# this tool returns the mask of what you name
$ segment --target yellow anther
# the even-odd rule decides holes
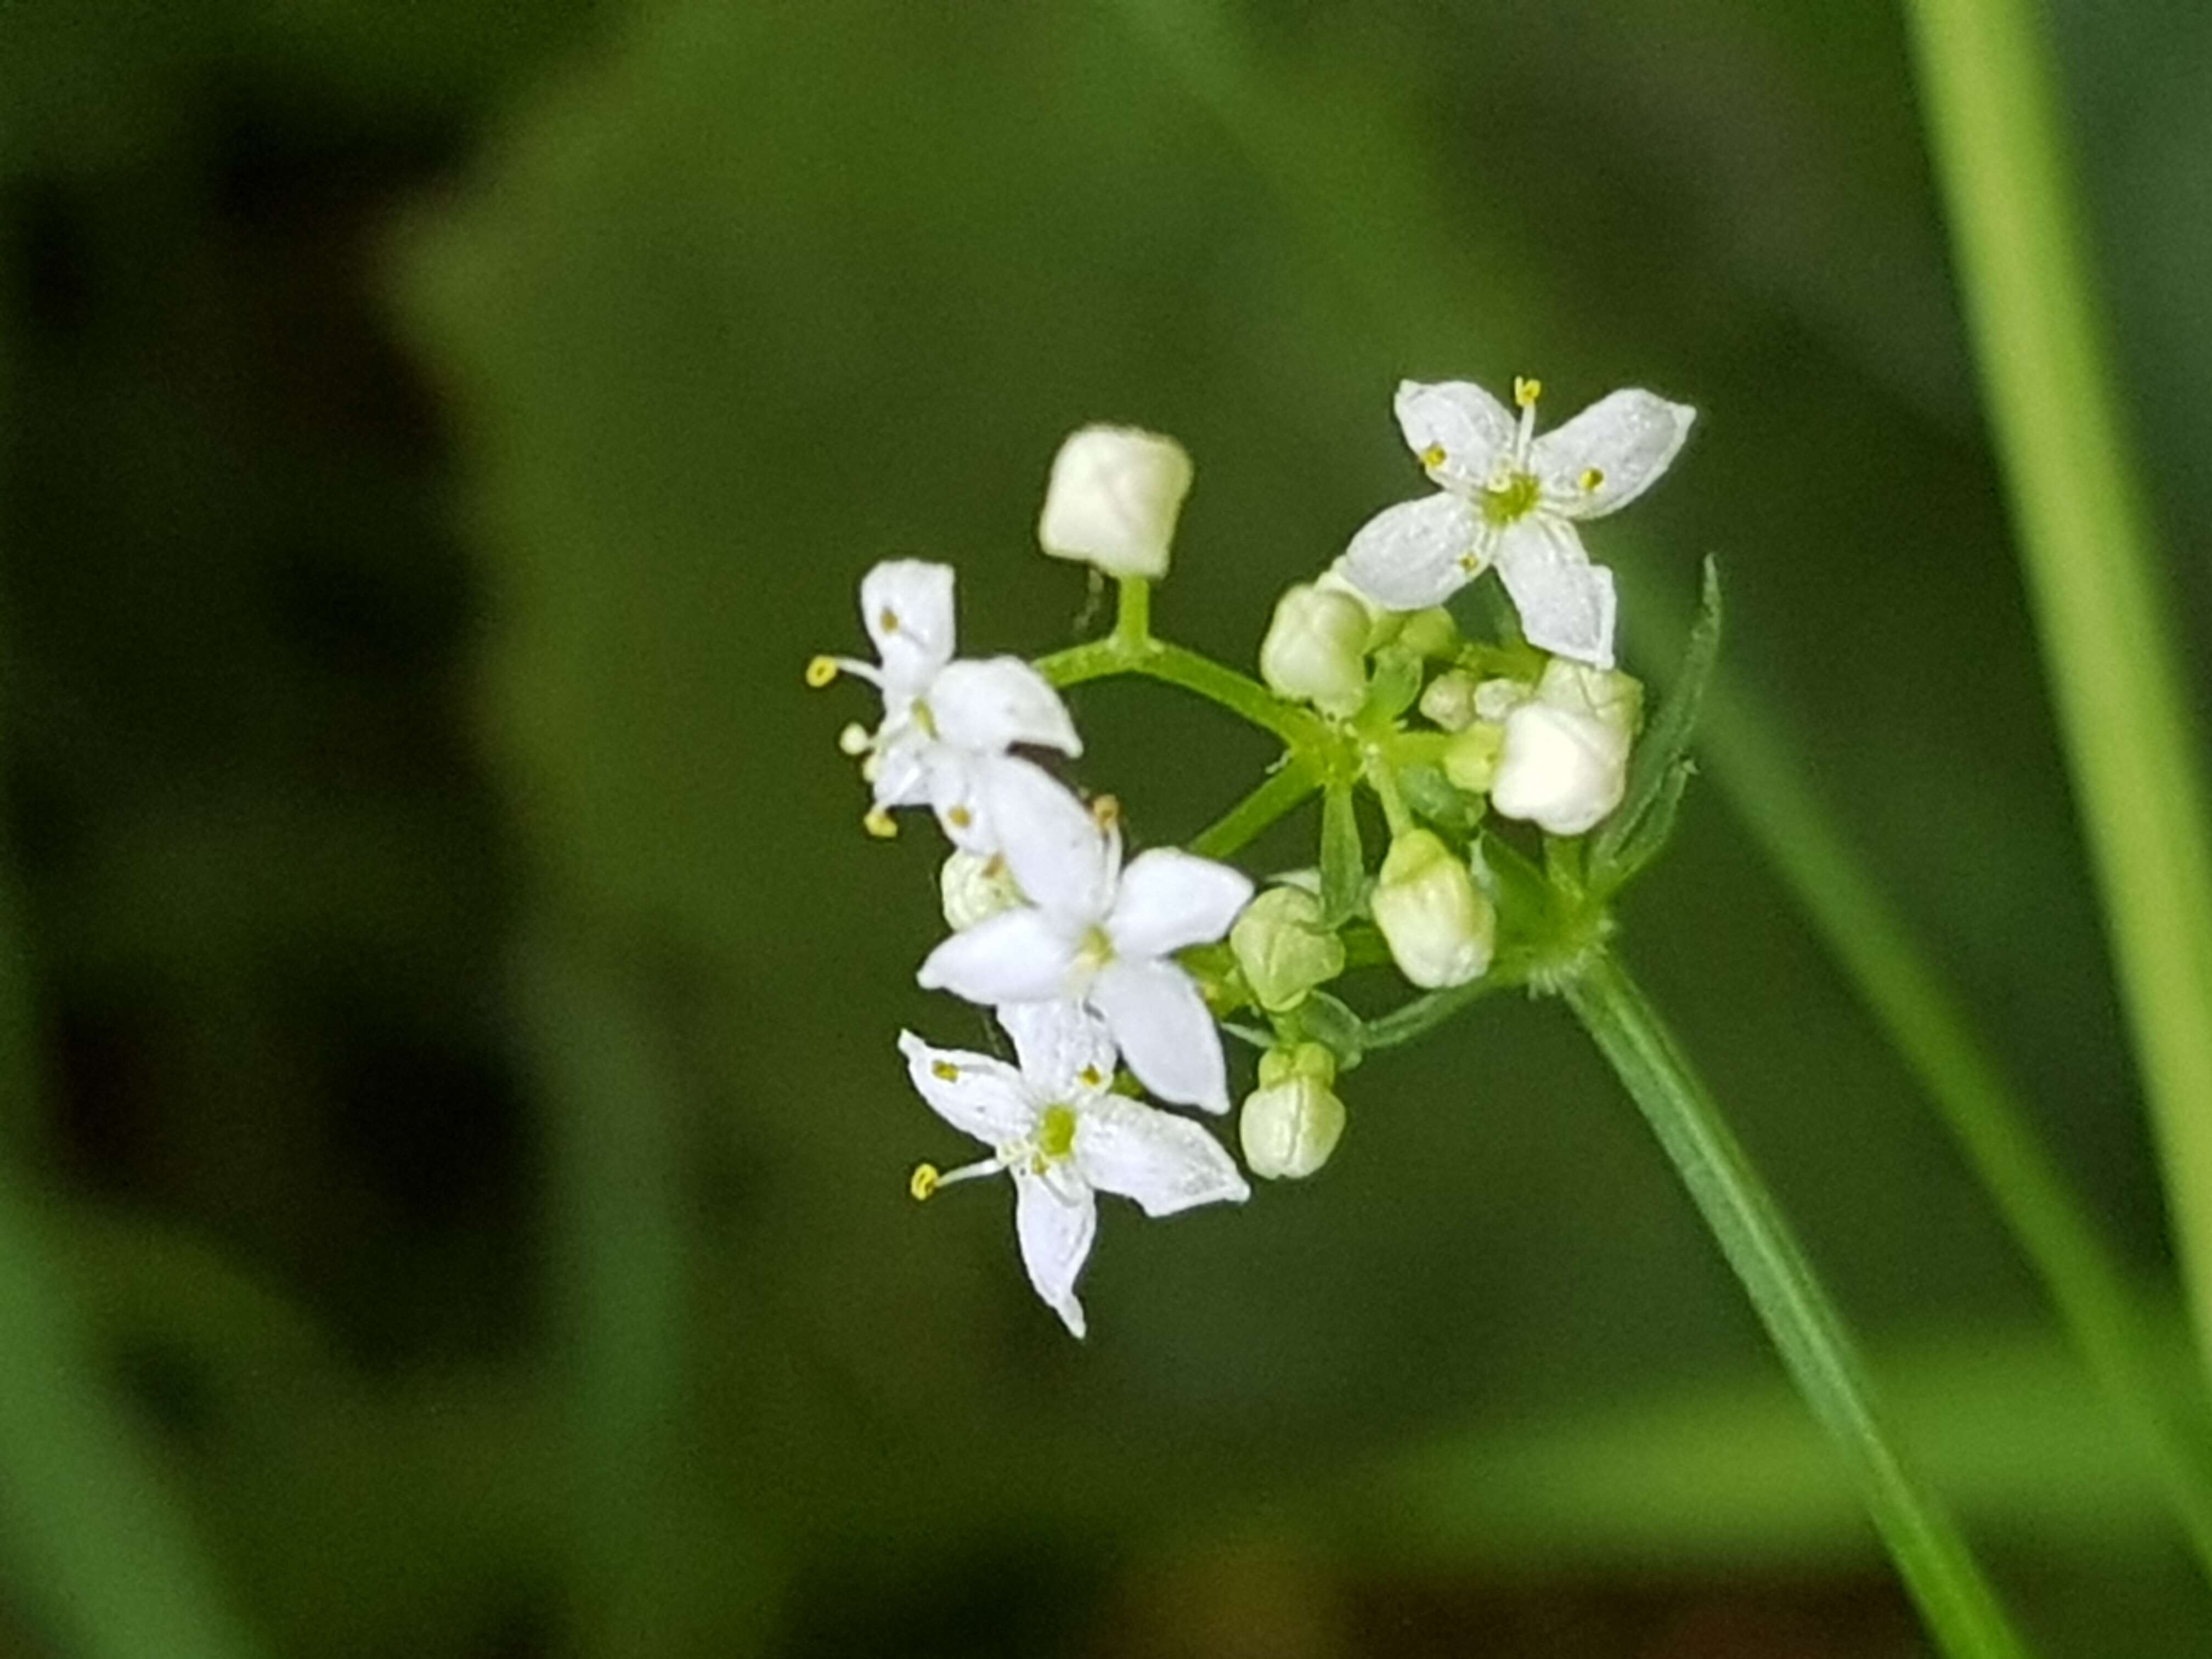
[[[1594,466],[1586,469],[1580,476],[1579,482],[1581,488],[1586,492],[1594,492],[1602,485],[1605,480],[1605,475],[1601,469]]]
[[[896,822],[886,810],[879,805],[870,810],[863,817],[863,827],[870,836],[881,840],[894,839],[898,832]]]
[[[1440,465],[1447,459],[1447,453],[1441,444],[1432,444],[1421,451],[1419,458],[1425,467],[1433,467]]]
[[[969,809],[964,805],[956,805],[946,811],[947,821],[955,828],[963,830],[969,828],[973,823],[973,815]]]
[[[926,1162],[916,1165],[910,1176],[908,1191],[915,1201],[925,1201],[933,1195],[941,1183],[941,1174],[936,1167]]]
[[[1086,1065],[1079,1074],[1079,1080],[1087,1087],[1097,1088],[1102,1085],[1105,1079],[1095,1065]]]
[[[1121,810],[1117,797],[1110,794],[1103,794],[1092,800],[1091,810],[1095,821],[1101,829],[1111,829],[1120,823]]]
[[[892,609],[887,607],[880,611],[878,620],[880,631],[887,634],[898,632],[901,624],[898,616]]]
[[[1524,410],[1533,406],[1541,394],[1541,381],[1534,378],[1516,376],[1513,384],[1513,395],[1516,406]]]
[[[857,757],[869,753],[872,746],[872,738],[865,727],[854,721],[843,727],[838,737],[838,745],[841,752],[849,757]]]
[[[931,1069],[935,1076],[945,1081],[956,1081],[960,1075],[960,1069],[956,1064],[940,1060],[933,1062]]]
[[[829,685],[839,676],[840,669],[836,659],[825,654],[812,657],[805,666],[805,678],[807,686],[819,690]]]

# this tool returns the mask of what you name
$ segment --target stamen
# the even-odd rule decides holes
[[[1443,465],[1447,458],[1447,452],[1441,444],[1432,444],[1421,451],[1419,458],[1425,466],[1431,468]]]
[[[974,820],[972,812],[966,805],[956,805],[946,811],[946,819],[955,829],[966,830],[971,827]]]
[[[891,609],[886,606],[880,613],[878,620],[880,631],[888,634],[898,632],[901,625],[898,615]]]
[[[925,1201],[943,1188],[980,1177],[998,1174],[1006,1167],[1006,1160],[1002,1158],[981,1160],[944,1172],[927,1162],[917,1164],[909,1177],[909,1194],[917,1201]]]
[[[856,757],[869,753],[872,747],[872,735],[857,721],[843,726],[837,739],[840,750],[848,757]]]
[[[1102,830],[1110,830],[1115,827],[1121,820],[1121,811],[1118,798],[1110,794],[1103,794],[1096,798],[1091,804],[1091,812],[1095,821]]]
[[[1542,392],[1541,381],[1534,378],[1516,376],[1513,384],[1513,396],[1516,406],[1524,410],[1532,408]]]
[[[939,1079],[948,1082],[957,1080],[961,1074],[961,1067],[951,1062],[941,1060],[932,1063],[932,1072]]]
[[[1602,485],[1605,480],[1605,475],[1601,469],[1593,466],[1587,469],[1580,475],[1579,484],[1585,492],[1594,492]]]
[[[1102,1085],[1105,1079],[1095,1065],[1086,1065],[1079,1074],[1079,1079],[1087,1087],[1095,1089]]]
[[[822,689],[834,682],[842,670],[836,659],[826,654],[818,654],[809,659],[805,671],[805,684],[812,689]]]
[[[876,839],[889,840],[896,837],[898,832],[896,823],[887,811],[879,805],[871,809],[862,818],[863,826],[867,834]]]
[[[942,1176],[935,1166],[926,1162],[917,1164],[910,1175],[908,1191],[913,1200],[918,1202],[925,1201],[933,1195],[942,1184]]]

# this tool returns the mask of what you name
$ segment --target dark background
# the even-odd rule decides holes
[[[910,986],[937,927],[930,837],[869,842],[837,726],[869,713],[860,688],[805,691],[805,657],[855,647],[853,582],[884,556],[954,562],[972,649],[1042,652],[1073,638],[1085,584],[1030,544],[1045,465],[1066,429],[1105,417],[1176,434],[1199,464],[1158,626],[1249,665],[1273,597],[1418,482],[1388,415],[1396,379],[1543,377],[1553,418],[1631,383],[1697,404],[1698,434],[1663,488],[1589,540],[1625,576],[1633,664],[1662,676],[1709,550],[1730,584],[1729,671],[1969,1000],[2076,1182],[2147,1280],[2166,1274],[2154,1175],[1951,289],[1899,19],[1855,0],[1514,4],[722,4],[0,3],[0,336],[7,842],[29,1012],[7,1036],[11,1142],[121,1388],[240,1609],[283,1655],[1893,1656],[1925,1649],[1849,1492],[1639,1121],[1557,1006],[1503,1002],[1346,1079],[1352,1127],[1322,1177],[1160,1226],[1109,1211],[1075,1345],[1022,1282],[1000,1192],[909,1203],[906,1170],[961,1146],[908,1093],[891,1041],[901,1024],[972,1047],[975,1014]],[[1671,1012],[1857,1323],[1928,1463],[2049,1654],[2203,1653],[2212,1601],[1971,1176],[1717,790],[1699,787],[1676,851],[1629,902],[1623,948]],[[2212,13],[2188,0],[2052,12],[2126,382],[2196,668],[2211,605]],[[1156,688],[1081,692],[1091,776],[1156,841],[1188,835],[1258,774],[1266,745]],[[15,1574],[9,1651],[52,1653],[40,1586]]]

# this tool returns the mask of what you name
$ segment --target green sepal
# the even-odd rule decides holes
[[[1672,830],[1691,766],[1687,755],[1717,656],[1723,631],[1723,603],[1717,563],[1710,556],[1705,562],[1699,611],[1674,681],[1638,743],[1621,805],[1601,826],[1590,847],[1589,884],[1601,896],[1612,894],[1657,855]]]
[[[1354,725],[1367,732],[1386,731],[1418,701],[1425,675],[1425,660],[1419,652],[1395,644],[1384,646],[1374,653],[1374,665],[1366,699],[1354,717]]]
[[[1331,931],[1364,911],[1367,874],[1357,815],[1354,787],[1349,782],[1331,783],[1324,793],[1320,854],[1322,927]]]
[[[1396,778],[1407,805],[1419,816],[1455,839],[1462,841],[1474,832],[1486,811],[1486,799],[1462,791],[1450,782],[1439,766],[1419,763],[1399,769]]]
[[[1335,996],[1316,989],[1294,1009],[1274,1021],[1279,1035],[1288,1040],[1317,1043],[1328,1049],[1334,1057],[1340,1072],[1353,1069],[1359,1064],[1365,1049],[1365,1023],[1362,1017]]]

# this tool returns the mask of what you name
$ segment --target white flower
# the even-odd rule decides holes
[[[1096,1192],[1132,1198],[1149,1216],[1162,1217],[1207,1202],[1247,1200],[1250,1190],[1224,1150],[1196,1124],[1112,1092],[1116,1054],[1102,1021],[1072,1002],[1024,1004],[999,1010],[999,1018],[1013,1039],[1019,1067],[980,1054],[936,1049],[907,1031],[898,1040],[915,1088],[944,1120],[993,1148],[990,1158],[941,1175],[927,1164],[916,1170],[912,1191],[924,1199],[948,1182],[1005,1171],[1015,1183],[1018,1243],[1032,1285],[1078,1338],[1085,1333],[1085,1314],[1073,1289],[1096,1236]]]
[[[1628,760],[1641,709],[1641,686],[1632,678],[1559,659],[1548,665],[1532,696],[1504,714],[1503,739],[1490,794],[1492,805],[1502,816],[1535,823],[1552,836],[1576,836],[1589,830],[1614,810],[1625,794]]]
[[[1041,547],[1052,556],[1088,562],[1116,577],[1158,578],[1166,575],[1176,519],[1194,476],[1188,454],[1172,439],[1132,428],[1094,424],[1079,429],[1064,441],[1053,462],[1037,532]]]
[[[862,775],[872,784],[875,805],[868,822],[875,834],[893,834],[886,809],[928,804],[957,847],[978,853],[994,852],[997,842],[987,822],[987,778],[1013,743],[1038,744],[1077,756],[1082,745],[1060,696],[1030,665],[1016,657],[954,659],[954,571],[946,565],[905,559],[878,563],[860,584],[860,609],[881,665],[839,658],[819,657],[808,665],[809,682],[824,685],[841,669],[875,684],[884,696],[884,716],[873,733],[854,725],[840,740],[847,751],[863,757]]]
[[[1259,664],[1263,681],[1280,696],[1310,702],[1327,714],[1345,718],[1358,711],[1367,693],[1365,653],[1370,617],[1361,604],[1347,594],[1306,584],[1293,584],[1279,598],[1260,652]]]
[[[1401,383],[1394,405],[1405,439],[1440,492],[1385,509],[1357,532],[1339,564],[1348,579],[1383,605],[1407,611],[1438,604],[1494,562],[1520,616],[1529,642],[1603,669],[1613,666],[1615,599],[1611,574],[1589,562],[1574,522],[1609,514],[1636,498],[1664,472],[1686,439],[1696,411],[1641,390],[1617,390],[1540,438],[1534,434],[1539,383],[1522,379],[1514,386],[1519,420],[1487,392],[1469,382]]]
[[[1069,999],[1085,1001],[1103,1018],[1134,1076],[1160,1099],[1222,1113],[1229,1104],[1219,1035],[1194,983],[1171,957],[1176,950],[1222,939],[1252,894],[1249,879],[1225,866],[1173,849],[1148,849],[1123,868],[1119,827],[1099,819],[1050,776],[1026,761],[1009,759],[992,775],[988,811],[1015,881],[1031,902],[981,921],[943,941],[921,966],[918,981],[988,1006]]]
[[[1496,929],[1495,908],[1474,884],[1469,866],[1431,830],[1414,828],[1395,836],[1370,898],[1370,911],[1398,968],[1409,981],[1427,990],[1468,983],[1486,971],[1493,954]]]

